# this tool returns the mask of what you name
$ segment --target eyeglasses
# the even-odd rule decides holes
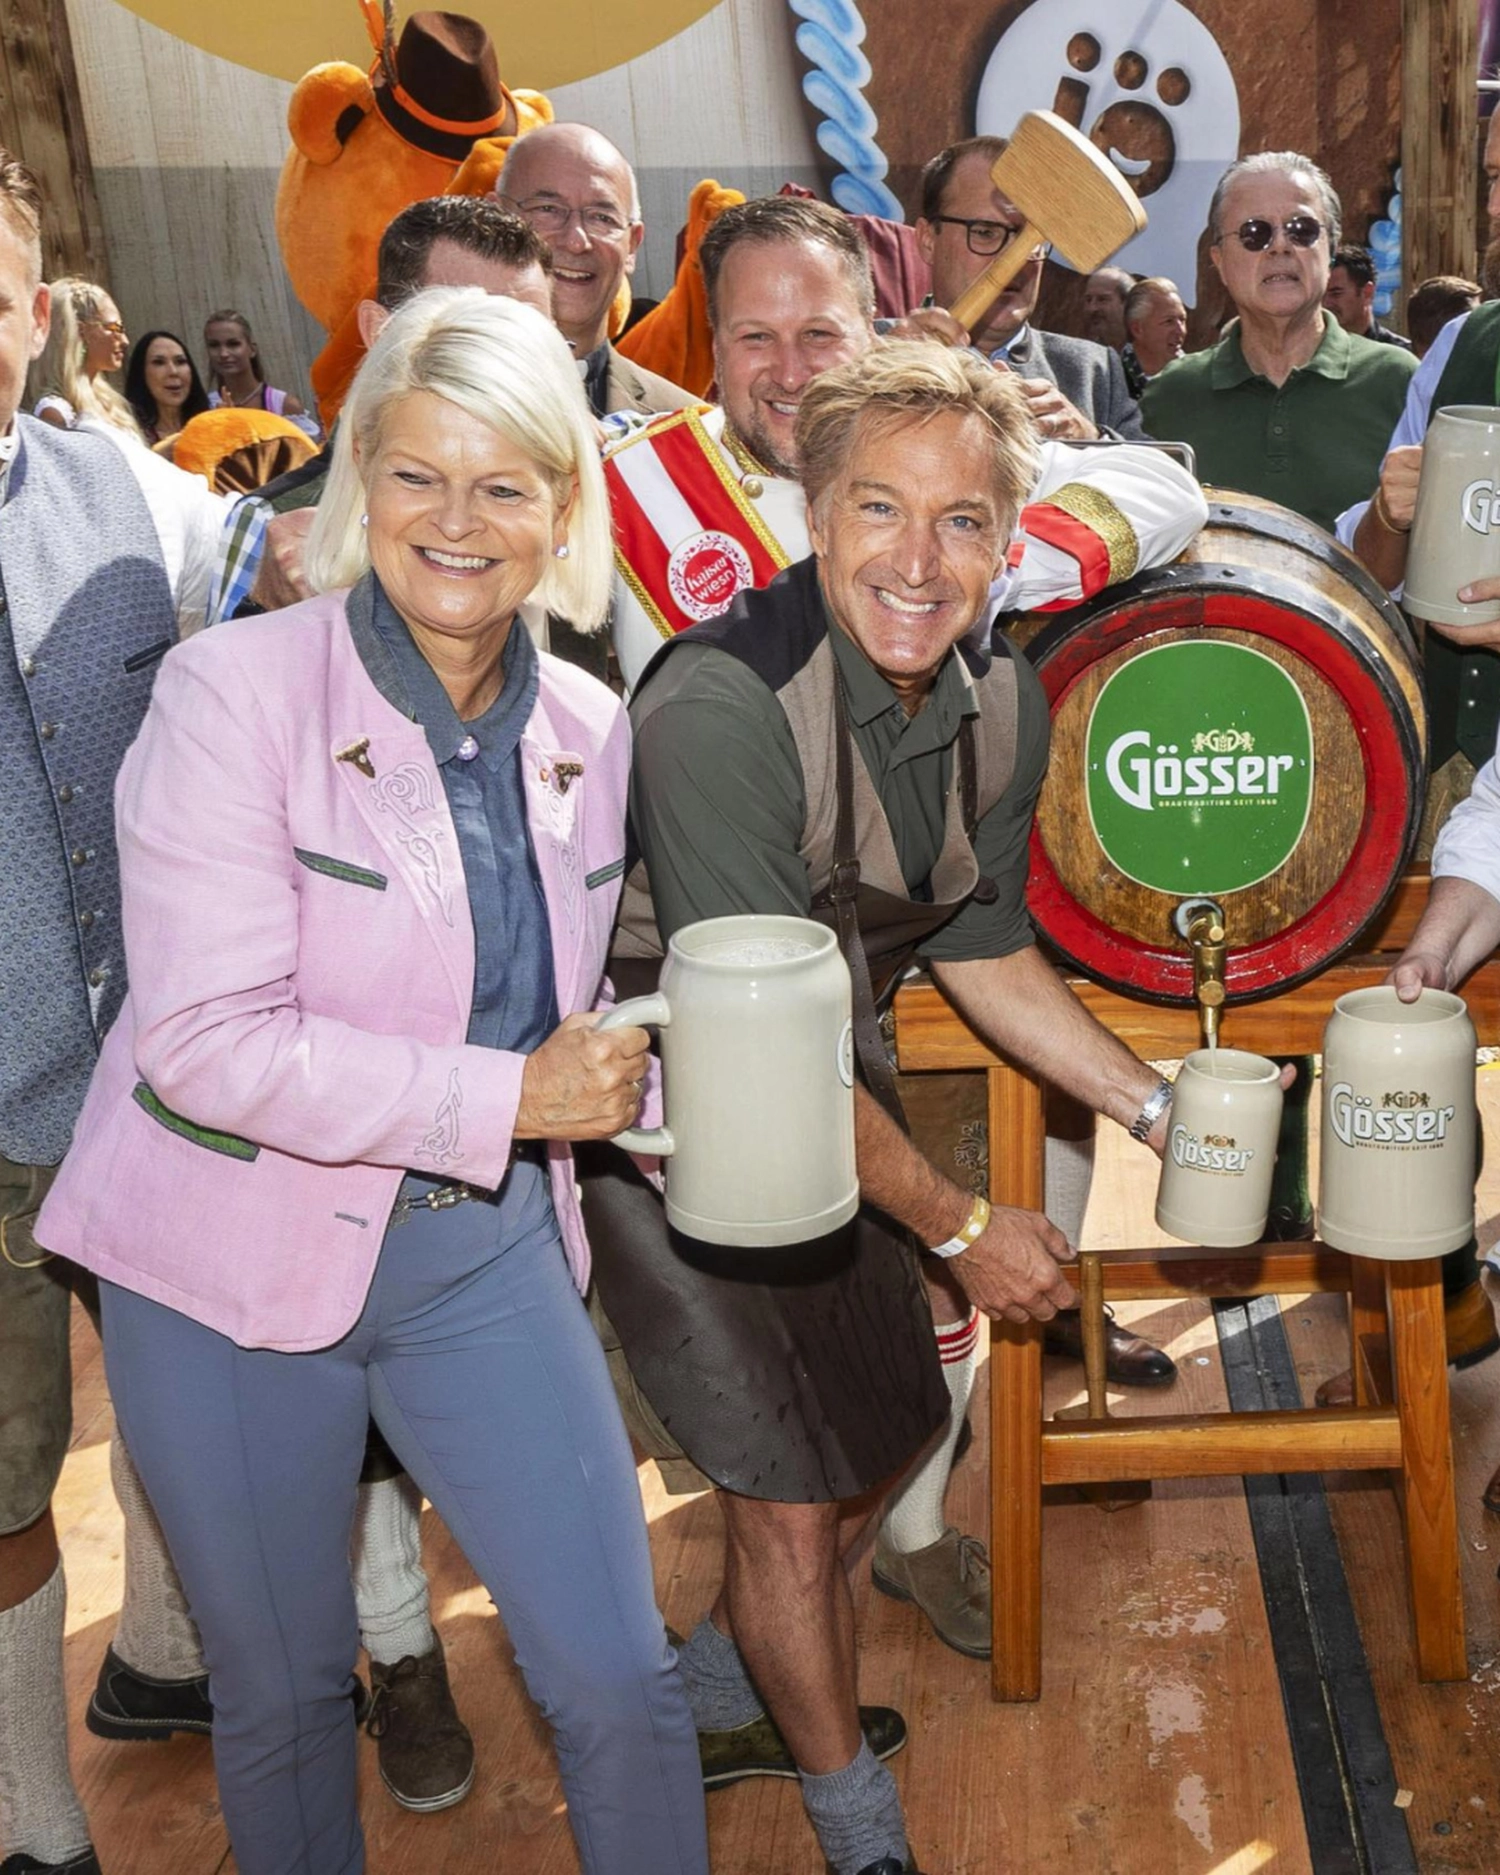
[[[1248,252],[1260,252],[1269,248],[1278,230],[1276,224],[1261,218],[1250,218],[1241,223],[1237,228],[1226,231],[1234,236]],[[1280,229],[1294,247],[1306,249],[1314,246],[1324,231],[1324,225],[1312,216],[1296,214],[1280,224]]]
[[[103,332],[108,335],[120,337],[126,336],[127,329],[123,323],[117,320],[111,321],[105,321],[97,319],[88,319],[80,322]]]
[[[537,233],[549,239],[554,239],[563,235],[576,217],[588,237],[613,243],[623,238],[632,224],[608,208],[590,207],[577,209],[555,202],[522,203],[508,197],[500,197],[502,201],[508,204],[528,222]]]
[[[991,257],[1002,251],[1015,237],[1019,230],[994,220],[961,218],[945,215],[931,217],[932,226],[947,224],[961,227],[965,230],[966,242],[969,251],[978,257]],[[1044,248],[1039,247],[1036,252],[1043,254],[1050,251],[1050,247]]]

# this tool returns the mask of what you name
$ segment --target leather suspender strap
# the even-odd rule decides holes
[[[834,861],[830,890],[840,946],[851,974],[853,1039],[869,1090],[904,1128],[904,1117],[881,1030],[858,919],[857,903],[861,874],[855,839],[852,741],[841,684],[835,679],[833,688],[835,721],[837,806]]]

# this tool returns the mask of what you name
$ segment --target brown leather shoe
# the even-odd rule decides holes
[[[1177,1370],[1170,1356],[1152,1344],[1122,1328],[1115,1322],[1112,1312],[1106,1307],[1106,1376],[1117,1385],[1165,1388],[1177,1379]],[[1081,1361],[1083,1357],[1081,1318],[1078,1310],[1062,1311],[1044,1326],[1044,1352]]]
[[[1478,1364],[1500,1349],[1500,1334],[1497,1330],[1493,1307],[1481,1282],[1476,1279],[1444,1304],[1444,1328],[1448,1365],[1460,1371]],[[1352,1371],[1344,1370],[1319,1386],[1314,1395],[1318,1407],[1348,1406],[1354,1402]]]
[[[434,1631],[434,1648],[422,1657],[405,1656],[391,1667],[371,1662],[371,1698],[366,1730],[377,1742],[380,1776],[391,1794],[404,1808],[419,1812],[438,1811],[459,1803],[471,1788],[476,1770],[472,1738],[457,1714],[448,1679],[441,1640]]]
[[[939,1640],[971,1658],[988,1659],[991,1655],[991,1567],[984,1543],[949,1526],[934,1544],[906,1554],[895,1550],[883,1526],[877,1534],[871,1579],[879,1591],[897,1600],[913,1602],[925,1613]]]

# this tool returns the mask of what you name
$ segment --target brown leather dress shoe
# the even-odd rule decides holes
[[[466,1796],[474,1781],[475,1761],[472,1737],[458,1716],[450,1688],[440,1639],[435,1632],[433,1650],[421,1657],[406,1656],[391,1666],[371,1662],[371,1695],[366,1730],[377,1741],[380,1778],[398,1803],[411,1811],[432,1812],[455,1805]]]
[[[1119,1386],[1166,1387],[1177,1379],[1177,1370],[1170,1356],[1152,1344],[1120,1327],[1106,1307],[1106,1378]],[[1062,1311],[1044,1326],[1044,1352],[1081,1361],[1083,1357],[1081,1318],[1077,1310]]]
[[[1500,1334],[1497,1330],[1493,1307],[1480,1281],[1476,1280],[1445,1303],[1444,1326],[1448,1365],[1460,1371],[1478,1364],[1500,1349]],[[1348,1406],[1354,1402],[1352,1371],[1344,1370],[1319,1386],[1314,1395],[1318,1407]]]

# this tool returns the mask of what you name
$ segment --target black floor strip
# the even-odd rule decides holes
[[[1419,1875],[1404,1812],[1394,1806],[1397,1785],[1323,1485],[1317,1475],[1247,1477],[1246,1493],[1313,1867],[1319,1875]],[[1302,1403],[1277,1297],[1213,1304],[1231,1407],[1239,1411],[1296,1408]]]

